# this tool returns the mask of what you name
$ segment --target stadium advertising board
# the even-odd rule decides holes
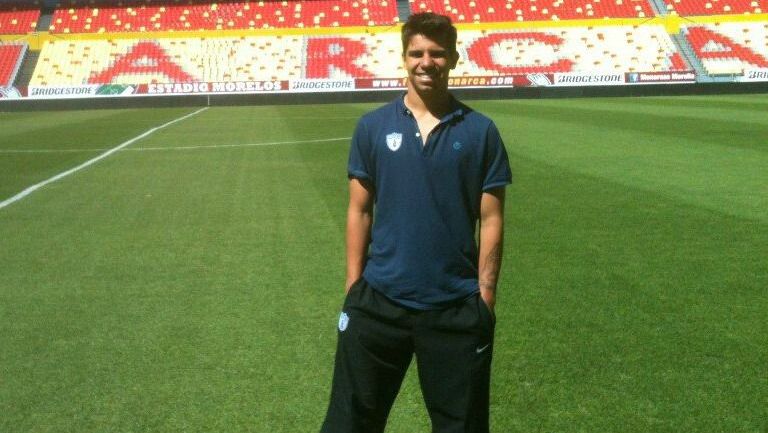
[[[554,80],[553,85],[558,86],[596,86],[619,85],[623,85],[626,83],[625,78],[625,74],[621,73],[554,73]]]
[[[197,82],[175,83],[157,83],[143,84],[139,85],[137,93],[141,95],[173,95],[196,94],[237,94],[266,93],[279,92],[288,90],[288,80],[277,80],[275,81],[241,81],[219,82]]]
[[[696,75],[694,71],[690,70],[686,71],[654,72],[634,72],[626,74],[626,82],[629,84],[663,84],[686,83],[692,83],[696,81]]]
[[[532,86],[536,86],[545,87],[552,86],[554,81],[554,74],[536,73],[530,73],[525,75],[525,84],[521,84],[519,85]]]
[[[82,85],[80,86],[29,86],[27,96],[30,98],[54,99],[67,98],[87,98],[97,96],[97,91],[100,85]]]
[[[375,90],[404,90],[407,85],[406,78],[347,78],[343,79],[305,79],[261,81],[203,82],[156,83],[127,85],[117,84],[66,86],[30,86],[25,93],[13,88],[0,88],[0,99],[20,98],[25,96],[34,99],[86,98],[108,96],[116,97],[137,96],[187,95],[282,93],[312,93],[347,92]],[[691,83],[697,81],[694,71],[673,72],[617,73],[536,73],[494,76],[467,76],[451,77],[448,84],[452,88],[492,88],[574,86],[607,86],[612,85],[673,83]],[[742,81],[768,81],[768,69],[747,70]]]
[[[290,92],[328,92],[351,91],[356,90],[356,84],[354,79],[297,79],[293,80],[290,80]]]
[[[93,84],[91,85],[69,86],[29,86],[27,90],[27,97],[33,99],[57,99],[80,98],[89,98],[103,96],[130,96],[136,94],[136,86],[132,85],[110,84]]]
[[[0,99],[18,99],[22,97],[22,96],[19,90],[14,87],[0,87]]]
[[[768,81],[768,68],[761,69],[748,69],[744,71],[744,74],[740,81],[749,82]]]
[[[289,87],[287,79],[282,81],[210,82],[164,83],[134,84],[136,85],[117,84],[68,86],[30,86],[27,90],[27,97],[33,99],[58,99],[104,97],[149,96],[197,94],[236,94],[269,93],[288,91]],[[4,92],[2,98],[9,98],[12,96],[6,96]]]
[[[452,88],[484,88],[525,86],[530,85],[525,76],[472,76],[450,77],[448,85]],[[407,84],[407,78],[359,78],[354,80],[356,90],[362,90],[405,89]]]

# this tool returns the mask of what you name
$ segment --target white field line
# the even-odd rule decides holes
[[[19,193],[1,202],[0,203],[0,209],[10,205],[24,198],[39,189],[47,185],[55,182],[67,176],[77,172],[94,164],[99,161],[108,157],[113,154],[142,139],[147,137],[155,132],[178,122],[185,120],[202,112],[208,109],[208,107],[204,107],[192,113],[183,116],[151,129],[87,161],[73,168],[58,174],[46,180],[31,186]]]
[[[232,144],[212,145],[161,147],[141,147],[125,149],[129,151],[147,151],[170,150],[183,150],[206,149],[229,148],[255,147],[264,146],[271,146],[295,144],[332,142],[350,140],[352,137],[336,137],[338,138],[317,139],[313,139],[293,141],[279,141],[273,142],[251,143]]]
[[[0,154],[39,154],[62,153],[83,153],[103,151],[110,150],[106,148],[95,148],[87,149],[83,148],[81,149],[0,149]]]
[[[206,149],[229,148],[237,148],[284,145],[294,144],[317,143],[341,141],[351,140],[352,137],[336,137],[338,138],[317,139],[313,139],[294,141],[282,141],[255,143],[223,144],[219,145],[181,146],[145,147],[135,147],[119,149],[121,151],[130,151],[134,152],[149,151],[172,150],[185,150]],[[108,149],[93,149],[0,149],[0,154],[21,154],[64,153],[91,152],[107,150]]]

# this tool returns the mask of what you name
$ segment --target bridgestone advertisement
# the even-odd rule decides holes
[[[118,84],[67,86],[31,86],[27,89],[18,89],[11,87],[0,88],[0,99],[49,99],[146,96],[181,95],[253,94],[268,93],[325,93],[382,90],[404,90],[408,84],[406,78],[352,78],[348,79],[308,79],[261,81],[166,83],[139,84],[135,85]],[[693,70],[669,72],[593,73],[537,73],[496,76],[472,76],[452,77],[449,81],[450,88],[502,88],[527,87],[604,86],[692,83],[696,82],[696,74]],[[768,69],[754,69],[745,71],[740,81],[768,81]]]
[[[622,73],[554,73],[554,86],[596,86],[619,85],[625,85],[625,75]]]
[[[138,86],[131,85],[111,84],[103,85],[62,86],[30,86],[27,90],[27,97],[33,99],[57,99],[80,98],[89,98],[101,96],[131,96],[136,94],[136,90]]]
[[[747,82],[751,82],[768,81],[768,69],[749,69],[744,71],[744,75],[740,81]]]
[[[345,79],[341,80],[327,79],[299,79],[290,81],[290,92],[334,92],[353,91],[357,89],[354,79]]]

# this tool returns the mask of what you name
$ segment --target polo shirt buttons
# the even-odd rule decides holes
[[[417,132],[415,135],[416,137],[420,137],[420,133]]]

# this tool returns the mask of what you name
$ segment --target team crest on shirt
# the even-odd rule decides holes
[[[392,152],[397,151],[401,147],[402,141],[402,133],[391,133],[386,136],[386,142],[388,147]]]

